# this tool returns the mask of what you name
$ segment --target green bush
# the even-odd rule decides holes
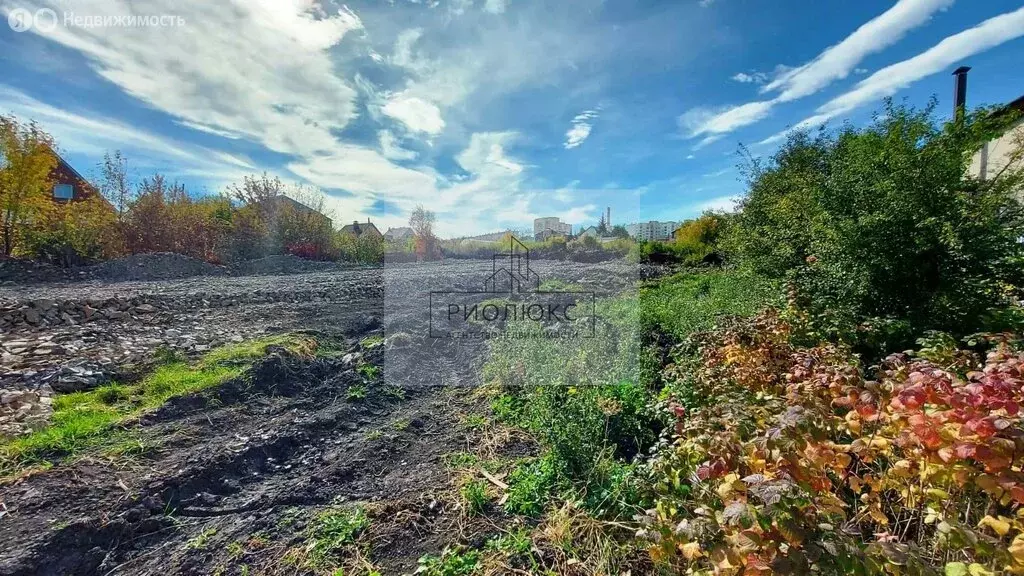
[[[823,336],[839,336],[867,318],[905,320],[917,331],[940,328],[960,334],[980,330],[987,310],[1006,304],[1008,287],[1021,286],[1024,253],[1019,239],[1023,234],[1021,207],[1013,195],[1024,180],[1021,170],[1008,169],[998,178],[980,182],[967,176],[967,168],[976,149],[1006,127],[1014,118],[980,111],[952,124],[938,125],[933,116],[934,103],[921,111],[888,103],[884,114],[864,130],[846,126],[835,133],[822,132],[813,138],[805,133],[795,134],[767,165],[754,161],[750,167],[750,188],[726,243],[744,265],[765,276],[787,280],[795,289],[795,304],[808,312]]]

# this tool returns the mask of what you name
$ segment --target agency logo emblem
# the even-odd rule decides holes
[[[459,291],[439,291],[430,293],[430,338],[560,338],[593,337],[596,331],[596,295],[592,292],[572,290],[541,290],[541,277],[531,266],[530,250],[514,236],[510,236],[508,252],[493,254],[492,259],[492,273],[481,281],[479,290]]]

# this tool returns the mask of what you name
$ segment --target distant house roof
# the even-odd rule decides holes
[[[91,197],[97,197],[102,198],[97,188],[86,179],[69,163],[55,150],[51,148],[51,152],[57,161],[50,174],[51,179],[55,185],[70,185],[72,188],[72,198],[61,198],[53,195],[53,200],[61,202],[69,200],[76,201],[84,200]]]
[[[383,235],[390,239],[399,239],[408,237],[413,235],[413,230],[409,227],[399,227],[395,228],[389,228],[387,232]]]
[[[264,213],[268,213],[272,215],[273,211],[281,209],[283,207],[287,207],[304,214],[310,214],[318,216],[328,223],[333,222],[330,218],[316,210],[294,199],[283,194],[279,194],[267,199],[262,200],[256,203],[266,207]]]
[[[343,234],[351,234],[357,237],[367,234],[371,235],[382,236],[376,226],[370,222],[363,223],[357,222],[352,222],[354,223],[343,226],[340,231]]]

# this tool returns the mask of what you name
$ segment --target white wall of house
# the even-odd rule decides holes
[[[973,157],[970,168],[970,175],[979,179],[988,180],[996,177],[1011,163],[1013,154],[1017,151],[1018,147],[1024,145],[1024,118],[1000,137],[985,144]],[[1018,156],[1016,167],[1024,165]]]

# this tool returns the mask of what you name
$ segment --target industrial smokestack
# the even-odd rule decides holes
[[[954,94],[954,118],[959,118],[965,113],[966,107],[967,75],[971,68],[963,65],[952,73],[955,77]]]
[[[610,213],[610,207],[607,207],[606,225],[609,229],[612,227]]]

